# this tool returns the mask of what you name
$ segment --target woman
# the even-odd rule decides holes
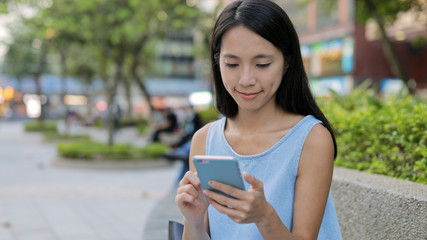
[[[211,191],[201,189],[199,179],[192,163],[177,189],[176,202],[184,217],[184,239],[342,239],[330,190],[333,168],[333,162],[337,152],[334,134],[327,120],[316,104],[311,92],[303,65],[298,37],[290,20],[284,11],[274,3],[266,0],[247,0],[233,2],[225,8],[218,18],[212,35],[211,56],[216,95],[217,108],[225,117],[202,128],[194,135],[189,159],[196,155],[229,155],[237,158],[242,169],[247,191],[240,190],[218,182],[211,181],[211,186],[233,197],[229,198]]]

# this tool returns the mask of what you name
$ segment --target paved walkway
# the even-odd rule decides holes
[[[177,221],[178,222],[183,223],[183,219],[180,211],[175,202],[176,186],[174,186],[156,205],[151,212],[146,225],[143,239],[148,240],[163,240],[167,239],[168,233],[168,224],[169,220]]]
[[[56,144],[43,142],[40,133],[25,133],[22,126],[22,122],[0,122],[0,240],[134,240],[167,239],[167,221],[171,213],[171,219],[179,214],[174,207],[173,196],[167,194],[175,192],[174,185],[180,167],[179,163],[165,167],[144,169],[118,170],[77,169],[52,166],[52,162],[56,157]],[[118,133],[117,140],[135,142],[142,141],[132,131],[127,130]],[[105,133],[97,131],[89,133],[100,139],[104,139]],[[88,129],[76,129],[86,131]]]

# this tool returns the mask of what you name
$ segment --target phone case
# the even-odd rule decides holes
[[[245,190],[242,176],[240,170],[238,161],[232,157],[228,156],[219,156],[201,155],[193,157],[193,162],[196,168],[203,189],[211,190],[222,194],[229,197],[233,197],[228,195],[209,186],[208,181],[213,180],[227,184],[240,189]]]

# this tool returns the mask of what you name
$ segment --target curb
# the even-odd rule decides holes
[[[332,185],[332,193],[342,233],[344,239],[426,239],[427,233],[427,185],[381,175],[375,174],[339,167],[335,167]]]

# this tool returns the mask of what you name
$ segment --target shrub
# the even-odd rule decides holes
[[[116,144],[112,146],[107,148],[105,152],[105,158],[110,159],[132,159],[137,156],[136,155],[135,152],[137,151],[129,144]]]
[[[210,106],[209,108],[198,111],[198,113],[201,119],[202,123],[202,125],[204,125],[210,122],[217,120],[219,117],[219,113],[215,107],[214,106]]]
[[[144,125],[148,124],[148,123],[147,119],[139,117],[125,117],[120,120],[120,126],[125,127],[131,127],[140,125]]]
[[[44,132],[43,135],[44,139],[48,141],[66,141],[85,140],[90,140],[90,136],[86,134],[62,134],[57,132],[49,131],[48,132]]]
[[[57,147],[59,155],[65,158],[78,159],[94,159],[96,155],[99,152],[98,149],[102,148],[95,143],[96,142],[87,141],[81,141],[77,142],[59,143],[58,142]]]
[[[153,144],[148,144],[148,145],[144,147],[140,150],[143,156],[143,157],[150,158],[155,158],[160,157],[169,150],[169,147],[167,145],[160,143],[151,143]]]
[[[57,122],[55,121],[29,121],[31,122],[26,122],[24,126],[24,130],[28,132],[30,131],[43,132],[57,132]]]
[[[169,150],[169,147],[165,145],[160,143],[156,143],[150,144],[141,148],[135,147],[129,144],[114,144],[112,147],[107,144],[91,141],[75,141],[73,142],[61,142],[57,144],[57,147],[59,155],[65,158],[78,159],[85,159],[89,160],[96,159],[106,159],[110,160],[155,158],[160,157]]]
[[[136,128],[138,132],[138,133],[142,134],[145,133],[151,128],[149,123],[147,122],[149,121],[144,121],[146,122],[141,122],[137,124]]]
[[[59,155],[66,158],[79,159],[132,159],[137,157],[137,149],[128,144],[117,144],[110,146],[107,144],[91,141],[77,141],[75,142],[66,142],[58,143],[57,147]]]
[[[427,184],[427,104],[412,96],[393,96],[386,99],[377,98],[372,90],[357,88],[353,93],[347,96],[340,96],[334,93],[332,99],[321,101],[321,107],[333,126],[336,135],[338,147],[338,154],[335,164],[341,166],[413,181]]]

